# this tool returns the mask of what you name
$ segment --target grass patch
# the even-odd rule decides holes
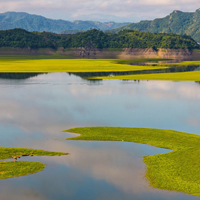
[[[37,162],[20,161],[14,162],[14,159],[13,161],[5,162],[0,162],[0,179],[3,179],[15,177],[22,176],[38,172],[44,169],[45,165],[43,163]],[[55,152],[54,152],[39,150],[30,149],[18,148],[0,147],[0,160],[7,159],[15,157],[28,156],[28,155],[45,156],[56,156],[67,155],[67,153]]]
[[[42,163],[38,162],[31,162],[22,161],[18,162],[0,162],[0,179],[4,179],[16,177],[22,176],[30,174],[36,173],[44,169],[45,167],[46,166]]]
[[[167,73],[162,73],[146,74],[128,75],[110,76],[92,77],[87,78],[89,79],[112,79],[129,80],[151,80],[176,81],[200,81],[200,71],[193,71],[189,72],[185,72]]]
[[[43,73],[48,72],[102,72],[125,71],[130,71],[147,70],[156,69],[167,68],[169,67],[157,66],[145,66],[133,65],[121,64],[117,64],[117,62],[122,62],[118,59],[45,59],[41,58],[35,59],[35,57],[32,57],[32,59],[23,59],[23,57],[20,58],[22,59],[16,59],[16,57],[13,57],[13,59],[9,59],[9,57],[4,57],[4,59],[0,59],[0,72],[16,72],[14,73],[21,72],[39,72]]]
[[[144,157],[144,162],[146,163],[147,167],[146,175],[151,185],[156,188],[163,189],[178,191],[186,193],[193,195],[200,196],[200,136],[192,134],[170,130],[139,128],[106,127],[87,127],[85,128],[76,128],[67,130],[64,132],[68,132],[82,134],[79,136],[74,138],[70,138],[67,140],[89,140],[112,141],[123,141],[147,144],[154,146],[173,150],[172,152],[168,153]]]
[[[157,73],[145,74],[127,75],[108,76],[94,77],[90,77],[87,79],[111,79],[130,80],[157,80],[176,81],[200,81],[200,71],[191,71],[187,72],[183,72],[165,73]],[[154,65],[158,67],[164,66],[167,67],[178,66],[176,67],[183,66],[196,66],[200,65],[200,61],[183,61],[185,62],[175,63],[145,63],[147,64]],[[123,61],[118,61],[122,63],[127,62],[124,60],[125,61],[121,60]]]
[[[151,65],[168,66],[179,66],[179,65],[183,66],[196,65],[200,65],[200,61],[182,61],[184,62],[174,63],[145,63]]]

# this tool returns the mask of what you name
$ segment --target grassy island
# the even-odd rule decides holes
[[[92,77],[88,77],[88,79],[110,79],[129,80],[154,80],[173,81],[200,81],[200,71],[196,70],[198,71],[176,72],[160,73],[156,73],[140,74],[125,75],[109,76],[102,76]],[[177,68],[183,66],[187,67],[188,66],[198,66],[200,65],[200,61],[183,61],[185,62],[175,63],[147,63],[145,64],[153,65],[158,68],[162,66],[168,68],[175,67]]]
[[[170,190],[178,191],[186,193],[193,195],[200,196],[200,136],[198,135],[181,132],[170,130],[139,128],[106,127],[87,127],[85,128],[77,128],[66,130],[68,132],[80,134],[80,136],[73,138],[69,138],[69,140],[88,140],[111,141],[123,141],[147,144],[154,146],[173,150],[172,152],[168,153],[144,157],[144,162],[146,163],[147,167],[146,175],[152,186],[156,188]]]
[[[111,79],[128,80],[153,80],[170,81],[200,81],[200,71],[193,71],[189,72],[185,72],[167,73],[159,73],[145,74],[129,75],[125,75],[109,76],[91,77],[87,78],[90,79],[100,79],[98,80],[107,79]]]
[[[9,158],[13,158],[13,161],[1,161],[0,164],[0,179],[3,179],[15,177],[22,176],[38,172],[44,169],[45,165],[43,163],[37,162],[21,161],[13,162],[23,156],[56,156],[67,155],[67,153],[54,152],[39,150],[30,149],[18,148],[0,147],[0,160],[9,159]]]

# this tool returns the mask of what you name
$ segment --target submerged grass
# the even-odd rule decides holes
[[[77,128],[66,130],[66,132],[77,133],[82,135],[74,138],[69,138],[69,140],[90,140],[113,141],[122,141],[141,143],[148,144],[154,146],[173,150],[172,152],[168,153],[150,156],[147,156],[143,159],[147,166],[146,176],[149,180],[151,185],[156,188],[163,189],[178,191],[186,193],[193,195],[200,196],[200,136],[192,134],[170,130],[139,128],[106,127],[88,127],[84,128]]]
[[[48,72],[103,72],[126,71],[130,71],[147,70],[156,69],[167,68],[169,67],[159,66],[143,66],[135,65],[121,64],[117,64],[121,61],[118,59],[49,59],[24,59],[26,58],[16,59],[14,56],[13,59],[1,59],[0,57],[0,72],[16,72],[14,73],[21,72],[39,72],[43,73]],[[141,59],[141,61],[136,61],[139,62],[144,62],[145,60],[146,59]],[[123,64],[125,61],[124,59]],[[127,59],[126,62],[128,62]],[[133,62],[133,60],[130,61]]]
[[[20,161],[14,162],[14,160],[12,161],[6,161],[0,162],[0,179],[3,179],[15,177],[22,176],[38,172],[44,169],[45,165],[43,163],[37,162]],[[9,159],[9,158],[25,156],[29,155],[46,156],[56,156],[67,155],[67,153],[55,152],[54,152],[39,150],[30,149],[18,148],[0,147],[0,160]]]

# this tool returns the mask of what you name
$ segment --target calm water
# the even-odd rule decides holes
[[[95,82],[82,79],[77,76],[64,73],[51,73],[31,76],[27,74],[27,79],[17,79],[0,79],[0,131],[1,135],[0,146],[23,147],[67,152],[71,155],[59,157],[37,157],[25,158],[29,160],[40,161],[47,165],[44,171],[32,175],[4,180],[0,180],[0,200],[11,199],[19,200],[31,199],[45,200],[50,199],[97,200],[146,199],[159,200],[172,199],[183,200],[200,198],[176,192],[154,189],[150,188],[145,177],[145,165],[142,161],[142,156],[168,152],[168,150],[153,147],[146,145],[123,142],[71,141],[62,140],[75,135],[61,132],[61,131],[72,127],[101,126],[144,127],[170,129],[199,134],[200,110],[200,84],[193,82],[142,81],[138,82],[132,81],[108,80]]]

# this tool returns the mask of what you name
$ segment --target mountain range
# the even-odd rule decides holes
[[[125,29],[132,30],[139,30],[144,32],[159,33],[173,33],[183,35],[185,34],[190,36],[195,40],[200,43],[200,9],[199,9],[194,12],[184,12],[176,10],[174,11],[170,14],[163,18],[156,19],[152,21],[148,20],[142,21],[138,23],[133,23],[111,30],[112,33],[116,33],[120,31]]]
[[[7,12],[5,13],[1,13],[0,16],[0,30],[7,30],[11,29],[18,28],[24,29],[31,32],[34,31],[43,32],[43,31],[55,33],[60,33],[67,30],[78,30],[76,31],[71,31],[74,32],[81,31],[85,31],[90,29],[94,29],[108,30],[120,27],[128,24],[130,23],[123,23],[107,22],[103,23],[95,21],[84,21],[78,20],[71,22],[72,21],[60,20],[55,20],[46,18],[42,16],[29,14],[24,12]]]
[[[138,30],[142,32],[161,33],[173,33],[181,35],[185,34],[191,36],[195,40],[200,43],[200,9],[198,9],[194,12],[184,12],[176,10],[170,14],[165,17],[152,20],[146,20],[136,23],[125,23],[107,22],[103,23],[95,21],[84,21],[78,20],[74,21],[58,20],[49,19],[42,16],[29,14],[24,12],[8,12],[0,14],[0,30],[7,30],[11,29],[18,28],[24,29],[30,32],[34,31],[43,32],[43,31],[47,32],[67,34],[74,34],[78,32],[83,32],[87,30],[94,29],[98,29],[114,33],[117,33],[121,30],[127,29],[130,30]]]

